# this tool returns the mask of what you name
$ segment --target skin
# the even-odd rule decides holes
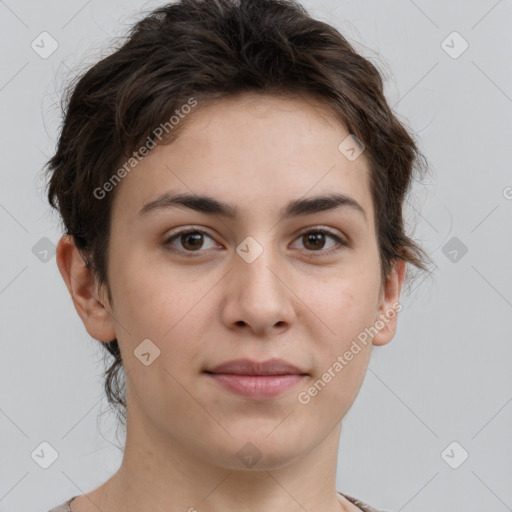
[[[335,479],[341,421],[356,398],[366,372],[372,347],[387,344],[395,335],[397,315],[387,321],[384,326],[308,404],[299,403],[297,393],[308,389],[351,345],[356,336],[397,305],[404,277],[405,263],[397,260],[388,279],[382,284],[366,156],[349,161],[337,148],[350,133],[322,104],[312,99],[245,94],[200,106],[175,142],[153,149],[115,189],[108,267],[112,303],[85,265],[70,237],[62,236],[57,249],[57,264],[88,333],[99,341],[118,339],[126,373],[128,409],[126,446],[120,470],[101,487],[72,501],[73,512],[104,511],[212,511],[283,512],[359,510],[337,494]],[[202,371],[234,358],[265,360],[272,357],[284,358],[309,374],[295,387],[272,399],[252,400],[227,392]],[[163,208],[139,215],[140,209],[165,191],[206,194],[240,209],[236,220],[176,207]],[[335,192],[349,195],[363,207],[367,218],[355,209],[341,208],[285,219],[278,213],[289,201]],[[161,354],[147,367],[133,353],[143,339],[151,339]],[[250,235],[262,246],[264,252],[248,264],[235,250]],[[249,469],[236,455],[249,441],[255,445],[262,458]],[[191,227],[206,231],[204,239],[175,238],[171,246],[181,253],[172,253],[166,241],[179,230]],[[350,244],[341,247],[328,234],[323,242],[309,242],[306,233],[327,227]]]

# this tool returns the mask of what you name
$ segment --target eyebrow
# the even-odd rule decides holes
[[[154,211],[176,207],[185,207],[206,214],[225,217],[231,219],[236,219],[239,214],[239,209],[235,206],[226,203],[209,196],[193,194],[183,193],[174,194],[167,192],[157,198],[145,204],[139,212],[139,216],[144,216]],[[367,223],[367,217],[364,208],[353,198],[345,194],[335,193],[306,198],[297,199],[290,202],[280,211],[280,217],[287,219],[341,208],[352,210],[361,214]]]

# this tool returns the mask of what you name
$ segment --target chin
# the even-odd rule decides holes
[[[247,431],[236,433],[229,429],[233,437],[225,438],[214,448],[212,443],[209,447],[209,459],[216,465],[231,470],[243,470],[252,471],[275,470],[283,468],[294,462],[307,448],[300,439],[289,435],[284,428],[279,436],[275,433],[268,435],[276,426],[275,422],[270,430],[265,423],[265,428],[257,429],[252,426],[250,435]]]

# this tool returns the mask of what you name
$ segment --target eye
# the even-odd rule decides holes
[[[194,253],[204,252],[203,249],[208,249],[218,247],[216,243],[208,233],[198,228],[190,227],[174,234],[165,240],[164,245],[172,252],[191,257],[199,255]],[[302,233],[297,240],[302,241],[304,250],[311,253],[320,253],[319,256],[324,256],[329,255],[349,246],[348,242],[335,233],[325,228],[310,229]],[[205,238],[211,241],[209,246],[205,242]],[[328,242],[329,238],[334,242],[329,245]]]
[[[298,240],[302,241],[304,248],[309,252],[320,252],[320,255],[329,255],[338,251],[343,247],[347,247],[349,244],[338,235],[325,228],[320,228],[316,229],[310,229],[299,236]],[[326,242],[329,238],[335,241],[326,249]]]
[[[164,243],[172,252],[185,253],[188,257],[192,253],[202,252],[201,249],[210,248],[217,246],[213,238],[204,231],[194,228],[188,228],[188,229],[180,231],[167,238]],[[214,243],[209,247],[207,243],[205,247],[205,236]],[[176,241],[180,247],[174,246]]]

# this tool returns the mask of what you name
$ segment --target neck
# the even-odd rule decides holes
[[[283,465],[276,461],[273,467],[258,470],[254,469],[241,470],[221,467],[213,462],[184,450],[181,444],[148,422],[135,419],[128,407],[126,444],[122,463],[116,474],[96,494],[95,504],[107,512],[130,512],[144,509],[159,512],[187,511],[192,512],[221,512],[234,509],[244,512],[303,512],[307,510],[322,510],[326,512],[336,512],[354,510],[349,503],[339,497],[336,490],[336,467],[341,423],[335,426],[321,443],[308,453],[304,453]],[[139,410],[137,418],[144,418]]]

